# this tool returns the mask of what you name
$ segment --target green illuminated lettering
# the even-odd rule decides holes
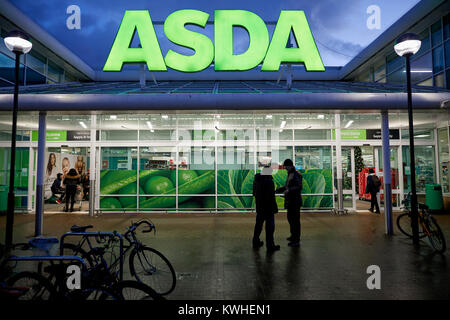
[[[146,63],[150,71],[167,71],[154,28],[148,11],[134,11],[126,10],[112,47],[104,67],[102,71],[121,71],[124,63]],[[129,48],[136,30],[141,46],[140,48]]]
[[[166,65],[173,69],[184,72],[198,72],[208,67],[211,63],[214,57],[214,46],[211,40],[205,35],[185,29],[185,24],[192,24],[200,26],[204,28],[210,15],[202,11],[185,9],[177,11],[168,16],[164,24],[164,31],[168,39],[173,43],[195,50],[194,54],[190,56],[182,55],[170,49],[166,55],[165,60]]]
[[[215,70],[220,71],[240,71],[252,69],[258,65],[264,58],[269,42],[269,36],[267,28],[263,20],[255,14],[251,12],[242,10],[215,10]],[[236,55],[233,54],[233,26],[243,27],[247,30],[250,39],[249,46],[246,52]]]
[[[304,13],[304,11],[281,11],[279,19],[276,26],[261,71],[277,71],[282,62],[289,63],[304,63],[305,67],[307,71],[325,71],[322,61]],[[285,48],[292,28],[298,48]]]

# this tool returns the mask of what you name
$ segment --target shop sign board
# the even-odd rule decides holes
[[[71,130],[65,131],[63,130],[55,131],[48,130],[46,133],[46,141],[90,141],[91,139],[90,130]],[[38,131],[32,131],[32,141],[38,141]],[[98,130],[96,137],[98,141],[99,136]]]
[[[46,141],[67,141],[67,131],[63,131],[59,130],[55,131],[56,130],[47,130],[46,133]],[[38,131],[32,131],[32,141],[38,141]]]
[[[366,130],[364,129],[341,129],[341,140],[366,140]],[[333,140],[337,139],[336,138],[336,134],[334,129],[332,135]]]
[[[165,71],[169,68],[182,72],[200,72],[214,63],[214,71],[243,71],[253,69],[262,63],[261,71],[278,71],[281,63],[304,64],[307,71],[325,71],[321,58],[304,12],[297,10],[281,11],[271,39],[265,23],[258,15],[246,10],[214,10],[214,45],[209,36],[186,28],[187,25],[194,25],[204,29],[208,21],[210,15],[203,11],[187,9],[176,11],[169,15],[164,23],[164,33],[168,40],[177,45],[194,50],[193,54],[185,55],[170,49],[167,54],[163,57],[149,11],[145,10],[126,10],[104,66],[103,71],[121,71],[124,63],[145,63],[150,71]],[[233,54],[233,31],[235,27],[245,28],[249,37],[249,44],[245,53]],[[141,45],[137,48],[130,46],[136,34]],[[287,46],[292,33],[297,46]]]
[[[381,129],[375,129],[377,130],[369,129],[367,130],[366,131],[366,135],[368,140],[381,140],[382,138],[382,136]],[[398,129],[390,129],[389,132],[389,139],[393,140],[397,140],[400,139],[400,130]]]

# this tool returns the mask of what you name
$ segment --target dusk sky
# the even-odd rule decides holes
[[[317,44],[319,51],[326,66],[342,66],[348,62],[419,1],[413,0],[282,0],[275,1],[257,0],[229,0],[225,1],[209,0],[166,0],[162,1],[140,0],[127,1],[119,0],[9,0],[17,7],[93,68],[98,70],[103,67],[125,10],[149,10],[153,21],[163,21],[172,12],[182,9],[195,9],[204,11],[210,14],[210,20],[213,20],[214,9],[240,9],[252,11],[257,14],[265,21],[276,21],[281,10],[304,10]],[[69,30],[66,26],[66,21],[69,16],[65,11],[69,5],[78,5],[81,10],[81,30]],[[367,29],[366,22],[370,15],[365,12],[370,5],[377,5],[381,10],[381,29]],[[155,27],[163,54],[171,47],[179,52],[190,52],[174,46],[165,38],[162,27]],[[245,51],[248,38],[245,32],[237,32],[235,34],[235,53]],[[195,27],[191,29],[200,31],[213,38],[213,26],[207,26],[206,31]],[[269,27],[269,32],[272,33],[273,27]]]

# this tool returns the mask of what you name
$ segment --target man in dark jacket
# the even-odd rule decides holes
[[[286,181],[285,186],[280,188],[276,190],[276,193],[283,193],[285,200],[285,209],[287,209],[287,218],[290,226],[290,230],[291,236],[286,239],[289,241],[288,245],[292,247],[298,247],[300,242],[301,227],[300,222],[300,209],[302,205],[302,199],[301,195],[302,187],[302,177],[300,173],[295,169],[292,159],[286,159],[283,164],[283,165],[287,172],[287,177]]]
[[[69,212],[69,201],[70,203],[70,212],[73,212],[73,207],[75,202],[75,198],[78,186],[80,183],[80,176],[74,168],[72,168],[65,177],[63,183],[65,185],[66,191],[66,203],[65,212]]]
[[[255,175],[253,186],[253,196],[255,197],[256,209],[256,220],[253,238],[253,248],[257,249],[263,245],[263,242],[259,239],[263,225],[265,221],[266,246],[268,251],[271,252],[281,249],[279,245],[275,245],[273,236],[275,227],[274,214],[278,212],[278,210],[275,198],[275,187],[272,176],[272,170],[270,166],[265,166],[262,171],[263,172]]]
[[[377,198],[377,194],[380,190],[380,186],[381,184],[379,179],[375,174],[373,168],[369,169],[369,174],[367,178],[366,191],[366,193],[370,193],[371,197],[371,206],[369,210],[369,211],[373,212],[374,208],[376,209],[375,213],[379,214],[381,212],[380,211]]]

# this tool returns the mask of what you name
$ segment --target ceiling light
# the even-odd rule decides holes
[[[169,118],[168,115],[162,115],[163,120],[164,119],[168,119]]]
[[[347,128],[351,126],[354,121],[352,120],[348,121],[348,122],[345,126],[345,128]]]
[[[272,119],[272,115],[266,115],[266,119]]]
[[[321,114],[320,114],[316,117],[319,119],[324,119],[325,117],[325,115]]]
[[[80,121],[79,123],[85,130],[87,128],[86,124],[82,121]]]
[[[110,119],[112,120],[116,120],[117,119],[117,115],[110,115]]]
[[[280,128],[284,128],[286,126],[286,122],[284,119],[281,123]]]

